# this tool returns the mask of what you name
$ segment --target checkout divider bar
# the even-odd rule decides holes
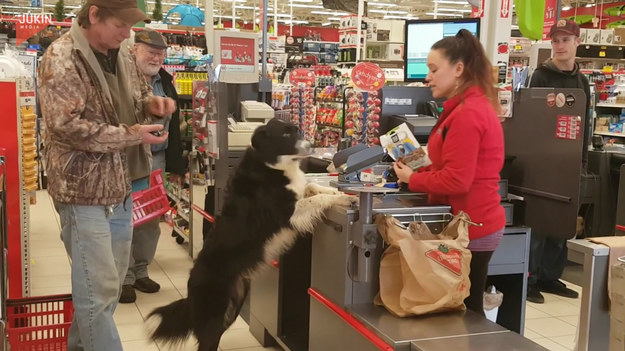
[[[215,221],[214,217],[213,217],[198,206],[194,204],[191,204],[191,208],[199,213],[203,217],[207,220],[212,223],[215,223]]]
[[[379,349],[383,351],[393,351],[393,348],[367,328],[360,322],[344,310],[313,288],[309,288],[308,291],[309,295],[311,296],[336,314],[349,325]]]

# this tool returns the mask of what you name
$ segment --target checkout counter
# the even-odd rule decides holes
[[[500,280],[499,290],[503,290],[505,303],[499,308],[498,325],[470,311],[442,313],[410,318],[399,318],[392,315],[384,308],[373,304],[373,300],[379,289],[379,262],[385,246],[373,224],[373,216],[379,213],[391,214],[402,221],[424,220],[436,232],[437,226],[442,227],[449,218],[450,210],[449,206],[429,206],[425,194],[389,192],[385,194],[368,192],[381,192],[380,188],[361,188],[359,209],[333,208],[327,211],[325,221],[317,226],[313,235],[298,242],[294,248],[270,269],[252,281],[250,296],[250,330],[264,347],[278,342],[285,350],[299,351],[358,350],[436,350],[442,346],[463,345],[462,350],[494,350],[511,349],[509,345],[515,345],[515,350],[546,350],[520,335],[524,331],[526,278],[528,261],[530,228],[508,226],[501,244],[493,256],[489,269],[489,279]],[[491,348],[482,348],[486,339]],[[359,192],[354,187],[349,192]]]

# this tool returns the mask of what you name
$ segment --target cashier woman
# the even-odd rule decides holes
[[[394,168],[400,182],[407,183],[411,192],[428,192],[430,203],[450,205],[454,214],[464,210],[473,221],[481,225],[469,227],[469,248],[472,253],[470,277],[471,284],[470,295],[465,301],[467,308],[483,315],[483,293],[486,283],[488,263],[503,235],[505,224],[505,215],[498,192],[499,173],[504,162],[504,145],[503,130],[497,115],[499,107],[491,65],[479,41],[468,30],[461,30],[454,36],[445,38],[435,43],[427,59],[428,72],[427,79],[434,99],[447,99],[443,105],[443,112],[429,137],[427,148],[432,164],[415,172],[401,162],[395,162]]]

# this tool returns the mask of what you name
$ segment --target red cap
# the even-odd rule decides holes
[[[575,22],[571,20],[566,20],[562,19],[562,20],[557,21],[557,23],[552,26],[549,33],[549,37],[553,37],[553,35],[559,32],[569,35],[573,35],[580,38],[580,29],[579,25]]]

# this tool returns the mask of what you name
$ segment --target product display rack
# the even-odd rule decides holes
[[[0,148],[6,149],[6,173],[5,180],[6,188],[14,190],[6,194],[7,242],[7,260],[9,276],[8,298],[20,298],[30,295],[29,222],[29,216],[30,196],[24,188],[23,149],[23,123],[20,111],[20,87],[22,78],[18,79],[0,79],[0,94],[5,98],[0,107],[0,115],[3,120],[0,130]]]
[[[378,96],[378,92],[365,92],[359,91],[353,88],[346,88],[344,94],[345,99],[344,126],[344,138],[351,138],[351,144],[354,145],[362,143],[371,146],[380,144],[379,139],[379,123],[381,108],[381,101]]]
[[[343,90],[342,86],[335,86],[329,85],[327,86],[317,86],[314,91],[316,116],[315,118],[316,130],[314,138],[314,145],[317,147],[338,147],[339,141],[343,133],[343,125],[344,107]]]
[[[291,122],[300,127],[300,133],[304,140],[313,143],[316,129],[315,122],[315,108],[314,101],[315,89],[311,87],[299,85],[292,88],[290,94]]]

